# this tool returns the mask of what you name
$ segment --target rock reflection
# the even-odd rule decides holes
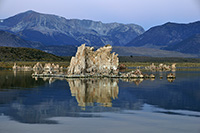
[[[175,78],[167,78],[168,82],[174,82]]]
[[[87,106],[95,106],[112,107],[113,100],[118,99],[119,89],[119,85],[118,87],[119,80],[121,80],[125,82],[128,82],[135,83],[136,86],[138,86],[143,82],[146,80],[154,82],[155,78],[108,78],[71,78],[53,77],[42,77],[43,81],[48,82],[51,84],[57,80],[65,80],[68,82],[70,89],[71,92],[71,96],[75,97],[76,100],[78,104],[78,106],[83,107],[82,109],[83,109]],[[163,79],[164,76],[170,82],[172,82],[176,79],[174,78],[167,78],[166,75],[167,77],[167,73],[157,73],[156,75]],[[34,77],[35,79],[36,81],[38,77]],[[147,81],[147,85],[149,82]]]
[[[67,80],[69,84],[72,96],[75,96],[79,106],[85,107],[86,106],[93,106],[94,103],[97,103],[105,107],[112,107],[112,99],[114,99],[118,98],[119,89],[118,84],[119,79],[113,79],[105,78],[103,79],[67,79]]]
[[[133,82],[137,85],[138,85],[144,81],[144,79],[140,78],[142,79],[133,79],[129,78],[125,78],[120,80],[123,80],[121,81],[128,82]]]
[[[43,81],[48,81],[49,83],[50,84],[51,84],[57,80],[51,77],[45,77],[44,76]],[[36,76],[35,79],[37,78]]]

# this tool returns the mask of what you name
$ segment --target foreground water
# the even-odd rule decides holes
[[[128,133],[132,132],[175,133],[200,133],[200,71],[177,71],[175,81],[165,79],[166,73],[154,73],[158,75],[163,75],[163,79],[156,78],[155,80],[136,80],[106,79],[47,79],[35,79],[31,77],[31,72],[0,71],[0,133],[16,133],[29,132],[34,133],[38,132],[47,133],[53,133],[58,132],[64,133],[68,132],[87,133],[93,132],[118,133],[124,132]]]

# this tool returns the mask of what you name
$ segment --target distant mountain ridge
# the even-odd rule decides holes
[[[27,41],[23,39],[22,39],[16,35],[13,34],[5,31],[0,31],[0,46],[19,47],[23,47],[34,48],[39,49],[45,52],[53,54],[59,56],[74,56],[77,50],[77,46],[73,45],[60,46],[54,45],[49,46],[45,46],[42,44],[38,42]],[[162,50],[149,48],[137,47],[127,47],[117,46],[113,46],[113,51],[119,54],[119,56],[142,56],[161,57],[196,57],[195,55],[185,54],[178,52]],[[24,53],[15,53],[16,55],[14,56],[17,56],[17,54],[25,54],[27,51]],[[97,48],[100,46],[95,46],[93,47]],[[3,47],[0,47],[0,51],[2,48]],[[29,53],[31,50],[30,48]],[[8,59],[11,60],[11,59],[12,58]],[[40,54],[42,53],[37,53]]]
[[[162,49],[165,49],[163,50],[177,51],[183,53],[195,54],[199,54],[200,56],[200,33],[198,34],[196,34],[186,39],[175,45],[172,45]]]
[[[24,40],[17,36],[11,33],[5,31],[1,31],[0,29],[0,46],[15,47],[21,47],[36,48],[44,46],[41,44],[42,43],[29,41]]]
[[[181,57],[200,57],[200,21],[195,22],[186,24],[173,23],[169,22],[162,25],[153,27],[145,32],[141,26],[133,24],[107,23],[103,23],[99,21],[86,20],[72,19],[67,19],[59,16],[46,14],[42,14],[34,11],[28,11],[5,19],[0,19],[0,46],[19,47],[23,47],[36,48],[44,51],[50,53],[63,56],[69,56],[74,55],[78,46],[84,43],[87,45],[91,46],[99,47],[107,44],[111,44],[114,48],[114,51],[120,53],[120,56],[128,56],[132,55],[143,56]]]
[[[171,23],[169,22],[165,24],[160,26],[156,26],[151,28],[143,34],[135,38],[126,45],[127,46],[131,46],[142,47],[140,46],[147,47],[158,47],[158,48],[162,47],[175,45],[186,39],[191,36],[196,34],[200,33],[200,21],[197,21],[197,22],[186,24]]]
[[[94,45],[101,46],[107,44],[123,46],[134,38],[144,33],[144,29],[141,26],[133,24],[108,23],[105,23],[89,20],[67,19],[54,15],[43,14],[33,11],[26,11],[28,12],[21,13],[9,18],[0,21],[0,30],[12,32],[26,40],[42,42],[45,45],[78,45],[84,43],[88,45]]]

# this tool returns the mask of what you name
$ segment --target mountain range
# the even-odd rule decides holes
[[[31,10],[26,12],[18,14],[12,17],[2,20],[0,24],[0,30],[8,31],[13,33],[19,36],[23,39],[31,41],[37,41],[42,43],[45,45],[79,45],[84,43],[88,45],[95,45],[102,46],[107,44],[116,45],[124,45],[130,41],[134,38],[144,33],[144,29],[141,26],[133,24],[108,23],[104,23],[90,20],[68,19],[55,15],[43,14]]]
[[[135,24],[106,23],[103,23],[99,21],[86,20],[72,19],[67,19],[56,15],[42,14],[31,10],[26,12],[15,15],[6,19],[0,19],[0,46],[21,47],[37,48],[46,52],[64,56],[74,55],[78,46],[84,43],[87,45],[92,46],[99,47],[110,43],[113,47],[113,51],[117,52],[121,56],[128,56],[132,55],[141,56],[178,57],[200,57],[200,21],[195,22],[187,24],[183,24],[173,23],[169,22],[165,24],[153,27],[146,31],[140,26]]]
[[[54,45],[46,46],[41,43],[37,42],[29,41],[22,39],[16,35],[8,32],[6,31],[0,31],[0,46],[19,47],[23,47],[39,49],[45,52],[60,56],[74,56],[77,50],[77,46],[73,45],[59,46]],[[189,54],[184,54],[179,52],[173,51],[169,51],[157,49],[141,47],[131,47],[117,46],[113,46],[113,52],[115,52],[119,54],[119,56],[143,56],[162,57],[196,57],[196,56]],[[101,46],[94,46],[95,49],[99,48]],[[4,47],[0,47],[1,50]]]
[[[186,39],[175,45],[171,45],[163,49],[166,50],[177,51],[183,53],[198,54],[200,54],[200,33],[198,34],[192,35],[192,36]]]
[[[195,22],[187,24],[167,23],[163,25],[153,27],[149,29],[149,30],[135,38],[126,45],[127,46],[144,47],[148,47],[166,50],[176,51],[178,52],[194,54],[200,54],[200,40],[199,36],[200,32],[200,21],[196,21],[198,22]]]

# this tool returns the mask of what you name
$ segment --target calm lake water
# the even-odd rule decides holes
[[[104,79],[39,79],[35,79],[31,77],[31,72],[17,72],[2,70],[0,72],[0,133],[69,133],[103,133],[101,132],[110,133],[161,133],[200,133],[200,71],[176,71],[176,79],[173,81],[168,81],[165,77],[167,73],[155,73],[158,77],[154,80],[138,80]],[[164,79],[158,79],[159,75],[163,75]]]

